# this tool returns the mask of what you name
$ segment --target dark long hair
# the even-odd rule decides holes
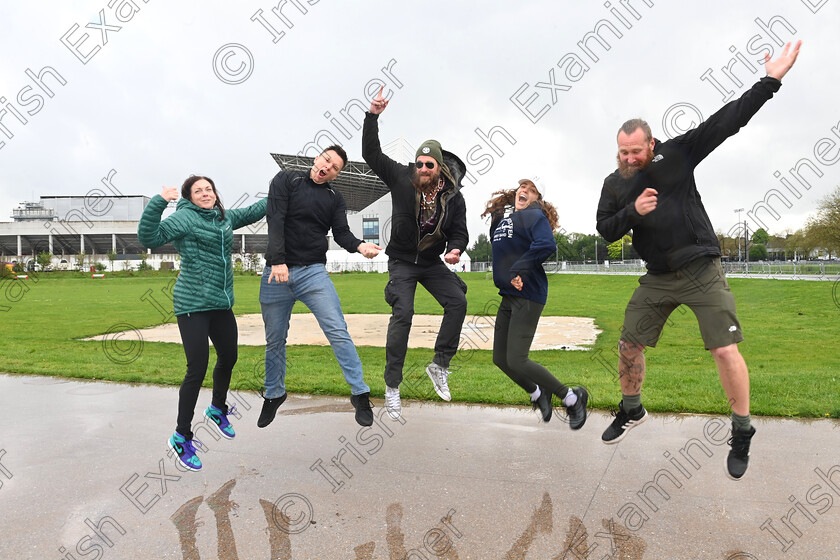
[[[221,202],[218,192],[212,179],[205,176],[190,175],[184,182],[181,188],[181,196],[186,199],[192,202],[192,197],[191,188],[194,183],[202,179],[207,181],[211,186],[216,197],[214,207],[220,209],[221,219],[224,220],[225,215],[225,211]]]

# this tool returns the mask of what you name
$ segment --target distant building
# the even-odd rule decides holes
[[[143,195],[121,195],[116,196],[41,196],[39,202],[22,202],[11,214],[12,222],[0,222],[0,261],[22,262],[28,267],[32,267],[38,253],[46,251],[54,255],[53,265],[60,268],[94,266],[97,262],[120,271],[144,254],[152,268],[179,268],[179,259],[173,246],[167,245],[149,250],[143,247],[136,238],[139,219],[150,198]],[[355,236],[384,247],[388,243],[390,232],[391,200],[388,188],[365,163],[350,161],[331,185],[344,196],[347,205],[348,223]],[[262,266],[268,239],[266,221],[262,221],[234,231],[234,262],[241,261],[247,268],[248,260],[256,260]],[[352,258],[335,243],[330,235],[328,257],[329,270],[336,272],[343,270],[387,270],[387,259],[383,253],[370,268]],[[307,171],[312,167],[314,158],[295,155],[271,154],[281,169]],[[383,150],[398,161],[412,161],[411,152],[404,140],[398,139],[384,146]],[[81,252],[85,254],[84,263],[77,262]],[[114,264],[108,257],[108,253],[114,253]],[[254,203],[244,198],[243,205]],[[170,203],[169,208],[174,209],[176,203]]]

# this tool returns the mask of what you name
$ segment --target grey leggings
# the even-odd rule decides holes
[[[562,399],[568,393],[568,388],[555,377],[543,366],[529,359],[529,352],[544,305],[524,298],[504,295],[497,313],[494,334],[493,357],[494,364],[529,394],[536,390],[537,385],[543,390],[547,390]]]

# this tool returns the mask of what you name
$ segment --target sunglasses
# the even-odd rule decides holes
[[[429,169],[434,169],[435,167],[435,162],[433,161],[428,161],[424,162],[418,161],[415,164],[417,168],[418,169],[422,169],[425,163],[425,167]]]

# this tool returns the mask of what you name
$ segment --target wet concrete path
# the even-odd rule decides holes
[[[376,401],[377,422],[368,429],[356,425],[348,398],[291,395],[269,428],[255,427],[261,401],[252,393],[231,394],[242,416],[233,420],[238,436],[231,441],[218,438],[205,426],[196,426],[196,437],[206,445],[201,472],[182,472],[167,454],[166,440],[174,426],[178,388],[75,381],[42,377],[0,375],[0,392],[5,424],[0,441],[0,559],[140,558],[205,560],[264,559],[590,559],[832,559],[840,556],[840,424],[832,420],[802,421],[756,418],[750,470],[744,480],[733,482],[724,473],[729,421],[717,416],[654,415],[615,446],[602,445],[599,437],[611,417],[595,412],[581,431],[572,433],[560,417],[543,426],[527,408],[405,402],[401,421],[388,419],[381,401]],[[210,391],[201,392],[196,420],[210,401]]]

